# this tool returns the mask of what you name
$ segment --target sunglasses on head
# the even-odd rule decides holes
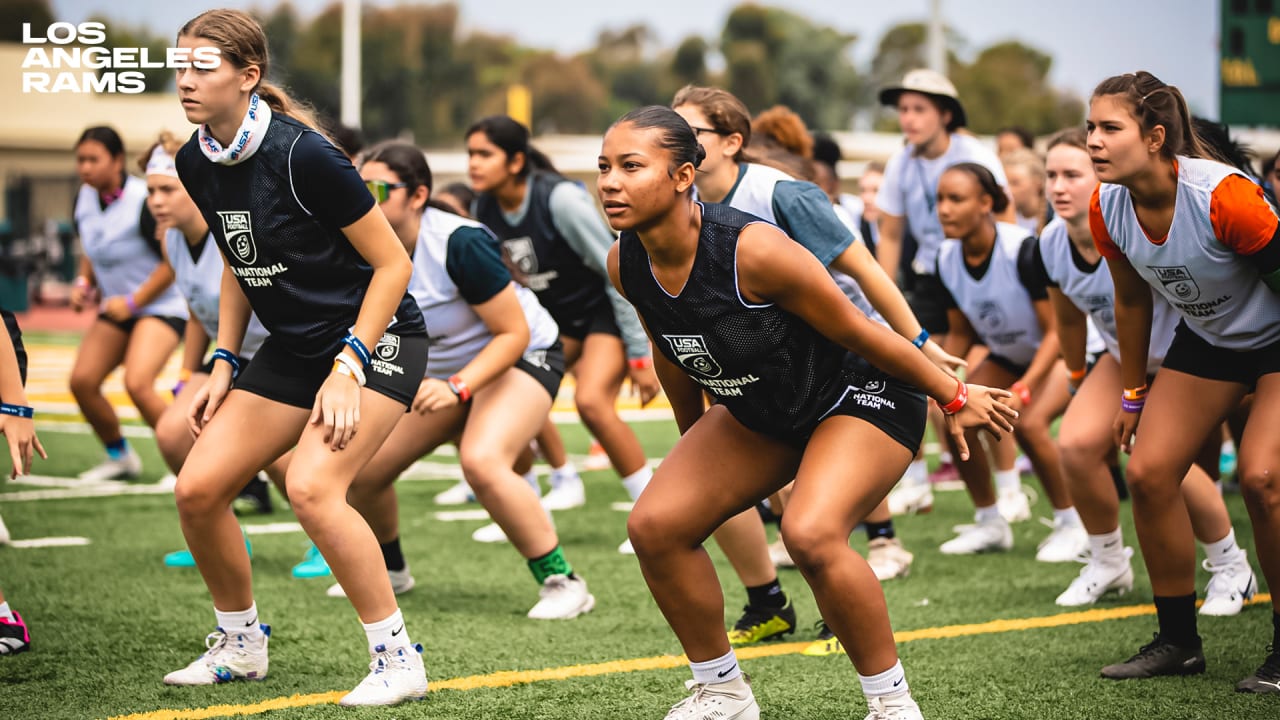
[[[396,189],[406,187],[407,183],[403,182],[391,183],[380,180],[366,180],[365,184],[368,189],[378,204],[382,204],[388,200],[391,192]]]

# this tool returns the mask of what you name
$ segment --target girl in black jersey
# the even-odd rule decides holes
[[[266,676],[268,625],[259,625],[243,538],[228,506],[238,490],[258,470],[294,446],[286,481],[293,510],[348,592],[367,633],[372,660],[368,677],[340,701],[342,705],[386,705],[426,696],[427,682],[419,647],[411,645],[372,531],[346,500],[347,487],[404,414],[425,368],[427,340],[421,312],[406,290],[412,270],[410,260],[350,161],[314,128],[307,113],[264,79],[268,74],[267,39],[252,17],[235,10],[210,10],[187,23],[178,34],[178,45],[190,49],[211,47],[221,51],[219,68],[178,70],[178,89],[187,118],[200,127],[175,158],[180,178],[207,221],[225,261],[215,362],[209,379],[191,401],[190,423],[198,438],[181,470],[175,494],[184,534],[214,601],[218,630],[209,637],[209,650],[188,666],[164,677],[167,684],[200,685]],[[251,309],[271,335],[243,369],[237,356]]]
[[[857,666],[872,718],[921,719],[897,657],[883,594],[869,566],[848,544],[849,534],[901,475],[917,449],[924,428],[925,396],[897,376],[926,389],[951,414],[949,424],[965,456],[964,428],[1010,431],[1014,412],[999,401],[1010,393],[957,382],[892,331],[870,320],[853,306],[817,259],[770,224],[726,206],[694,203],[689,193],[703,153],[690,126],[671,109],[652,106],[625,115],[606,134],[599,162],[598,191],[612,226],[623,232],[607,258],[612,283],[637,307],[656,350],[655,365],[683,433],[632,512],[627,526],[649,588],[691,661],[693,694],[672,708],[667,718],[756,720],[760,713],[722,628],[723,600],[711,561],[701,545],[720,524],[796,478],[781,530],[787,547],[815,593],[822,613]],[[716,398],[711,408],[704,408],[704,391]]]

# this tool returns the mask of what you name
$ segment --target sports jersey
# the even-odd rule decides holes
[[[951,134],[948,149],[937,158],[926,158],[915,155],[916,147],[909,144],[889,159],[875,202],[884,214],[905,218],[904,233],[910,233],[917,243],[917,250],[910,267],[918,274],[931,274],[935,268],[937,255],[944,239],[944,234],[936,214],[937,185],[944,171],[951,166],[965,162],[975,162],[987,168],[1003,188],[1008,185],[1002,165],[993,151],[976,138],[961,134]]]
[[[160,263],[160,258],[141,234],[139,223],[147,192],[145,181],[133,176],[126,176],[120,197],[103,208],[97,190],[86,184],[81,186],[76,201],[74,215],[83,251],[91,263],[102,298],[132,295],[146,282]],[[158,316],[187,319],[186,305],[175,287],[169,286],[149,303],[137,309],[137,316]]]
[[[1258,269],[1243,258],[1263,251],[1276,237],[1277,217],[1257,186],[1236,169],[1214,161],[1180,156],[1176,159],[1177,186],[1173,218],[1166,237],[1151,239],[1138,220],[1129,191],[1124,186],[1103,183],[1095,190],[1090,207],[1090,224],[1099,253],[1110,259],[1124,258],[1186,321],[1191,330],[1212,345],[1233,350],[1259,348],[1280,341],[1280,296],[1262,282]]]
[[[1047,299],[1047,291],[1044,286],[1035,282],[1030,267],[1030,258],[1036,239],[1017,225],[997,222],[997,234],[991,254],[979,267],[971,267],[965,263],[961,241],[952,240],[944,243],[938,256],[937,275],[948,295],[945,299],[948,307],[958,308],[970,322],[980,340],[993,353],[1023,366],[1029,365],[1040,345],[1042,332],[1032,301]]]
[[[761,220],[722,204],[702,204],[702,223],[698,248],[687,282],[677,296],[670,295],[653,276],[647,253],[635,232],[620,233],[619,269],[623,290],[645,320],[657,351],[701,386],[746,427],[771,436],[787,439],[805,439],[849,384],[845,367],[862,361],[774,303],[750,304],[741,297],[737,282],[737,245],[742,228]]]
[[[231,270],[266,330],[299,357],[314,358],[334,353],[355,322],[374,271],[340,231],[365,216],[374,206],[374,200],[350,161],[323,136],[290,117],[274,113],[259,148],[245,160],[229,165],[215,163],[202,156],[195,133],[177,154],[176,165],[180,178],[205,218]],[[390,325],[401,336],[425,333],[423,318],[414,299],[406,291]]]
[[[497,238],[478,222],[428,207],[423,214],[413,258],[414,270],[409,289],[424,316],[431,318],[426,376],[445,379],[458,372],[488,344],[493,335],[471,306],[486,303],[513,282],[508,268],[503,264]],[[560,329],[529,288],[515,284],[515,290],[530,331],[530,341],[525,353],[548,349],[558,341]]]
[[[165,234],[165,249],[175,274],[175,286],[190,308],[193,318],[201,324],[210,338],[216,340],[219,326],[219,307],[224,261],[210,234],[198,247],[191,247],[180,230],[171,227]],[[255,314],[251,313],[238,355],[244,359],[251,359],[267,336],[267,332]]]
[[[840,221],[827,195],[816,184],[797,180],[776,168],[752,163],[740,163],[737,180],[721,203],[765,220],[779,227],[789,236],[807,249],[825,265],[829,264],[854,242],[857,232]]]
[[[1082,312],[1086,314],[1101,338],[1107,352],[1119,360],[1119,343],[1115,320],[1113,280],[1103,258],[1092,265],[1082,257],[1069,238],[1066,223],[1056,217],[1045,228],[1038,242],[1034,260],[1043,269],[1045,282],[1050,287],[1056,288]],[[1161,364],[1172,340],[1178,317],[1171,307],[1153,290],[1152,330],[1148,356],[1148,374],[1154,374]]]

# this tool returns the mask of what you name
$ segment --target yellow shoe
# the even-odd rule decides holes
[[[845,653],[841,643],[824,621],[820,621],[817,625],[819,629],[818,639],[814,641],[802,651],[802,655],[813,656],[825,656]]]
[[[736,646],[750,644],[769,639],[777,639],[794,632],[796,623],[796,614],[789,600],[783,608],[758,607],[749,605],[745,606],[743,614],[728,633],[730,644]]]

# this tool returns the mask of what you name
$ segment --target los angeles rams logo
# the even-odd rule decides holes
[[[223,234],[225,240],[235,258],[245,265],[253,265],[257,258],[257,251],[252,232],[250,213],[246,211],[219,211],[218,214],[221,218]]]

